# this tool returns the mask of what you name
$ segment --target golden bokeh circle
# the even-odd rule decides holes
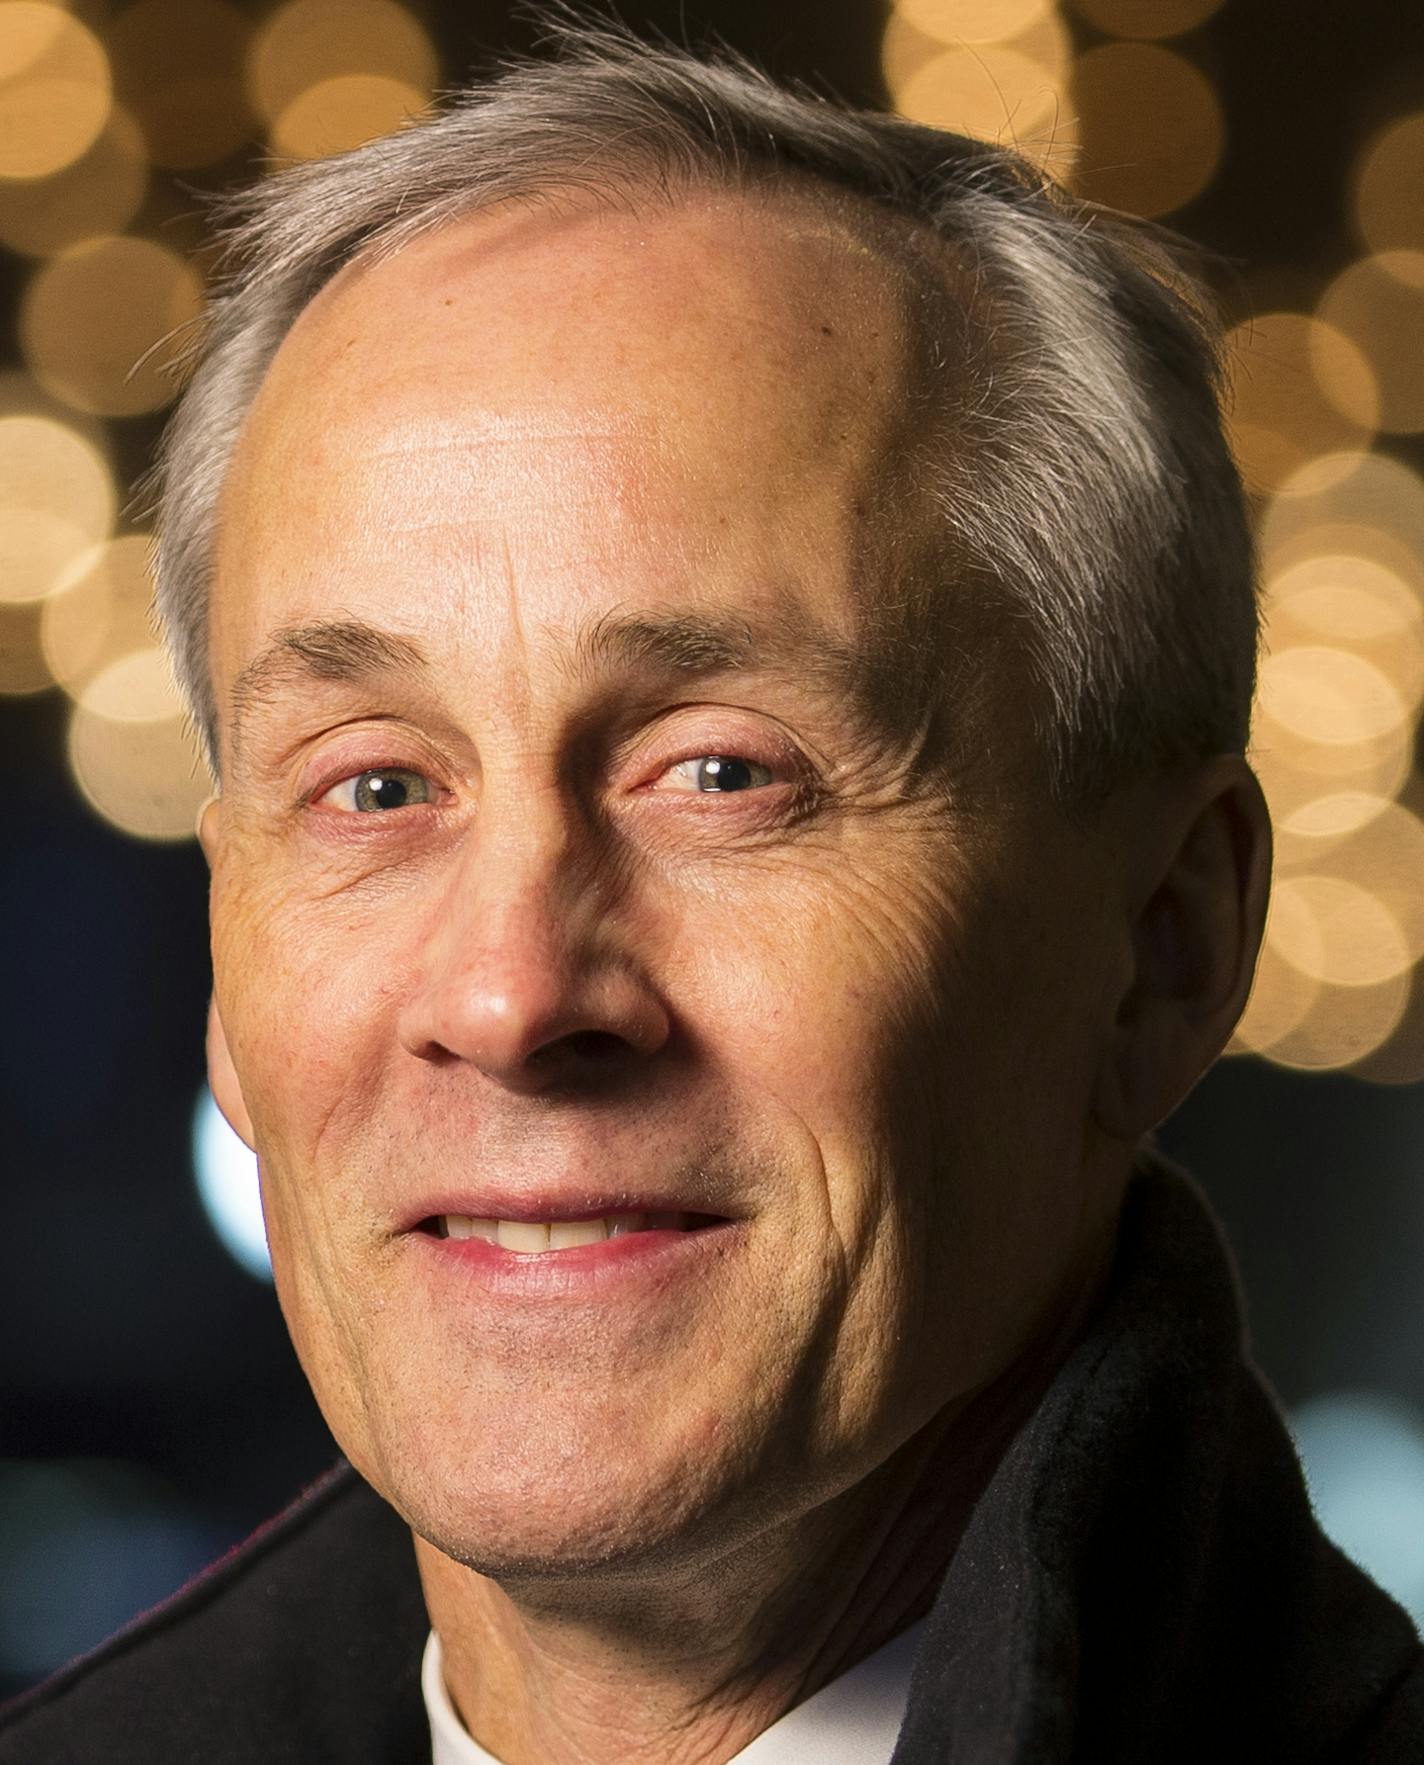
[[[893,93],[896,109],[911,120],[996,142],[1010,144],[1034,158],[1062,147],[1070,132],[1063,83],[1054,66],[1014,46],[990,45],[975,49],[948,49],[921,64]]]
[[[1377,741],[1409,723],[1409,708],[1395,684],[1377,667],[1351,651],[1326,644],[1292,644],[1266,656],[1261,666],[1258,700],[1260,719],[1296,739],[1331,747],[1353,747]]]
[[[1179,35],[1198,27],[1218,11],[1224,0],[1073,0],[1074,8],[1083,18],[1107,34],[1138,39],[1159,39]]]
[[[1285,960],[1270,943],[1263,943],[1247,1005],[1227,1052],[1268,1054],[1271,1049],[1305,1020],[1321,990],[1320,983]]]
[[[1412,710],[1424,699],[1424,604],[1410,581],[1378,559],[1353,553],[1325,552],[1299,558],[1274,572],[1265,579],[1263,610],[1265,648],[1269,652],[1300,644],[1323,642],[1348,649],[1384,673]]]
[[[1407,940],[1395,914],[1373,889],[1351,878],[1331,874],[1307,873],[1282,877],[1275,886],[1268,936],[1275,952],[1310,978],[1337,988],[1377,986],[1407,972],[1412,962]]]
[[[32,0],[8,0],[0,9],[0,177],[21,179],[51,176],[80,158],[94,144],[108,119],[113,98],[108,57],[95,34],[62,8]]]
[[[1054,11],[1054,0],[896,0],[894,15],[903,19],[919,32],[945,45],[997,43],[1016,37]]]
[[[253,29],[241,10],[223,0],[137,0],[123,9],[109,36],[118,94],[140,119],[152,158],[163,167],[178,169],[201,167],[217,163],[251,142],[256,132],[241,73]]]
[[[1392,916],[1402,938],[1409,964],[1424,958],[1424,822],[1406,805],[1360,792],[1333,793],[1303,805],[1277,827],[1278,867],[1283,874],[1296,870],[1334,876],[1363,885]]]
[[[176,332],[196,321],[202,309],[202,281],[196,269],[174,252],[149,240],[113,236],[87,241],[67,251],[36,272],[24,296],[20,320],[21,344],[31,372],[50,393],[80,409],[108,416],[130,415],[159,408],[175,395],[176,383],[162,368],[163,345]]]
[[[1215,176],[1226,143],[1225,115],[1211,81],[1181,54],[1150,43],[1112,43],[1090,50],[1074,62],[1070,103],[1078,119],[1083,158],[1072,182],[1089,198],[1141,216],[1158,216],[1178,209],[1201,192]]]
[[[76,558],[110,531],[116,508],[116,490],[108,465],[93,445],[63,423],[41,415],[19,414],[0,418],[0,601],[21,602],[39,600],[54,590]]]
[[[1230,384],[1227,413],[1233,448],[1249,489],[1265,492],[1279,487],[1319,457],[1355,450],[1372,436],[1379,398],[1373,370],[1355,343],[1317,318],[1282,310],[1258,316],[1231,329],[1225,341]]]
[[[136,837],[158,841],[176,841],[193,837],[199,810],[211,792],[211,785],[183,718],[175,716],[159,721],[113,721],[80,702],[71,712],[67,746],[70,768],[78,788],[95,813],[111,825]]]
[[[1379,557],[1410,581],[1424,556],[1424,479],[1403,462],[1377,453],[1352,450],[1311,458],[1282,480],[1261,515],[1258,537],[1263,563],[1268,573],[1299,554],[1300,547],[1317,542]],[[1322,536],[1349,534],[1329,541]]]
[[[1399,248],[1424,249],[1424,111],[1403,117],[1377,132],[1358,159],[1354,183],[1354,214],[1360,235],[1371,250],[1381,252]]]
[[[46,663],[55,680],[76,698],[100,670],[119,657],[154,644],[149,538],[134,533],[91,548],[79,559],[43,605],[40,636]]]
[[[416,94],[403,100],[411,111],[426,105],[439,79],[439,61],[429,35],[413,14],[393,0],[291,0],[271,14],[251,46],[246,68],[247,88],[254,108],[272,130],[280,151],[298,151],[279,144],[281,135],[301,131],[304,140],[313,124],[287,114],[311,89],[347,76],[375,76]],[[380,107],[379,89],[372,87],[361,100],[360,88],[340,89],[327,102]],[[373,132],[386,133],[397,124],[398,116]]]
[[[0,242],[18,252],[37,257],[52,255],[83,239],[122,230],[138,210],[148,186],[149,166],[142,131],[124,108],[115,105],[101,134],[88,151],[67,167],[43,179],[0,182]]]
[[[162,723],[181,718],[184,710],[165,653],[151,641],[140,648],[118,655],[104,664],[83,687],[76,702],[87,712],[110,723]]]
[[[1318,317],[1351,340],[1369,362],[1379,387],[1378,427],[1391,432],[1414,433],[1424,428],[1424,251],[1391,250],[1356,261],[1332,281],[1319,302]],[[1338,394],[1326,383],[1326,395],[1338,403]]]
[[[426,107],[427,96],[413,86],[384,75],[358,74],[335,77],[306,89],[281,114],[271,129],[271,145],[277,153],[287,158],[310,159],[348,151],[399,129]]]
[[[1320,986],[1301,1020],[1264,1050],[1275,1064],[1303,1071],[1339,1070],[1357,1065],[1384,1048],[1402,1022],[1411,994],[1411,974],[1406,970],[1372,986]]]

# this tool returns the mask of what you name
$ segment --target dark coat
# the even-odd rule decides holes
[[[1424,1765],[1424,1650],[1406,1615],[1328,1542],[1314,1521],[1288,1434],[1245,1350],[1232,1264],[1200,1195],[1182,1175],[1153,1162],[1133,1182],[1108,1298],[1036,1412],[1008,1450],[972,1517],[926,1625],[894,1765],[1190,1765]],[[396,1516],[343,1464],[283,1515],[177,1597],[0,1715],[0,1765],[428,1765],[431,1750],[417,1674],[427,1627],[409,1534]]]

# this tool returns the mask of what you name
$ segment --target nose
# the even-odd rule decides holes
[[[473,835],[451,869],[415,984],[400,1012],[399,1036],[407,1052],[434,1063],[468,1063],[505,1088],[528,1093],[608,1082],[657,1052],[670,1037],[670,1016],[649,976],[613,934],[604,892],[572,857],[567,836],[545,824],[496,841]]]

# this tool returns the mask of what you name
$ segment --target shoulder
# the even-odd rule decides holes
[[[276,1519],[164,1604],[0,1713],[0,1765],[64,1765],[102,1758],[109,1765],[164,1765],[201,1759],[208,1765],[277,1761],[402,1762],[429,1754],[429,1739],[419,1687],[420,1654],[428,1626],[408,1527],[343,1463]]]

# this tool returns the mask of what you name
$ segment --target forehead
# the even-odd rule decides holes
[[[910,278],[822,202],[720,194],[615,210],[574,201],[482,214],[439,229],[384,260],[349,266],[307,307],[277,353],[241,432],[221,506],[212,623],[213,667],[219,689],[270,631],[381,600],[384,624],[419,633],[459,604],[467,614],[498,591],[528,623],[568,624],[638,600],[697,602],[740,597],[784,616],[803,602],[844,630],[861,620],[863,578],[882,574],[905,535],[904,457],[916,441]]]

